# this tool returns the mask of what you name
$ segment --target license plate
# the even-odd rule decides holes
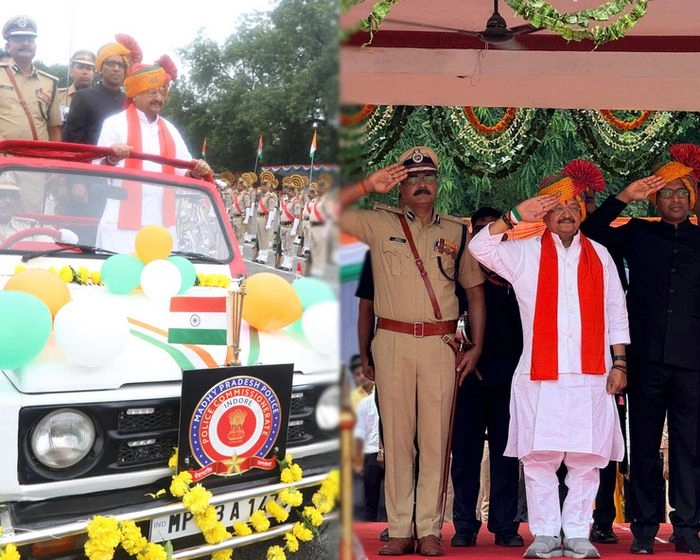
[[[153,518],[150,523],[150,540],[155,543],[167,541],[201,533],[194,520],[193,516],[189,511]],[[228,530],[237,521],[246,522],[255,511],[264,507],[266,502],[276,498],[277,494],[273,494],[222,503],[215,506],[218,520],[224,524]]]

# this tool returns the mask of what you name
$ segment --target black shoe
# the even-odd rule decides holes
[[[389,539],[389,532],[388,528],[386,528],[380,533],[379,538],[379,540],[383,542],[387,542]]]
[[[605,544],[618,544],[618,538],[613,531],[611,526],[593,525],[590,534],[590,540],[592,543]]]
[[[696,554],[700,554],[700,539],[697,535],[691,534],[683,534],[681,535],[677,534],[674,541],[675,551],[680,552]]]
[[[522,537],[517,533],[505,533],[499,534],[498,532],[495,536],[495,544],[499,546],[510,547],[520,547],[524,546],[524,541]]]
[[[452,537],[451,542],[451,547],[472,547],[476,545],[477,534],[469,532],[458,532]]]
[[[630,552],[633,554],[654,554],[654,538],[650,537],[647,538],[643,537],[635,537],[632,542],[630,548]]]

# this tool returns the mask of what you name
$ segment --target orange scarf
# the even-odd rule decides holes
[[[142,186],[142,182],[134,181],[124,181],[123,186],[127,192],[127,198],[121,201],[118,219],[118,228],[125,230],[139,230],[142,226]],[[136,107],[132,102],[127,108],[127,143],[136,152],[142,152],[142,142],[141,127]],[[171,134],[162,118],[157,118],[160,150],[160,155],[174,158],[176,154],[175,143]],[[175,193],[173,188],[163,188],[163,226],[168,227],[175,225]],[[125,162],[125,169],[143,169],[143,160],[127,158]],[[166,165],[162,165],[162,172],[174,174],[176,168]]]
[[[531,380],[556,380],[558,376],[558,271],[557,254],[551,232],[547,229],[542,236],[542,245],[534,316],[531,373]],[[606,374],[604,353],[605,330],[604,311],[604,285],[602,264],[591,242],[579,232],[581,250],[577,274],[581,325],[581,357],[582,373],[593,374]]]

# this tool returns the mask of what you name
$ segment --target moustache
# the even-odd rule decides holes
[[[570,218],[563,218],[559,220],[558,219],[558,223],[572,223],[576,222],[572,219]]]
[[[414,196],[421,194],[425,194],[430,195],[431,193],[429,189],[425,187],[420,187],[413,192]]]

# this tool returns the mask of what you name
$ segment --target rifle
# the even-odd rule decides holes
[[[277,196],[275,222],[274,226],[275,231],[273,244],[273,248],[275,253],[275,260],[274,265],[277,270],[281,267],[282,255],[281,225],[281,218],[280,214],[281,210],[281,194]]]

